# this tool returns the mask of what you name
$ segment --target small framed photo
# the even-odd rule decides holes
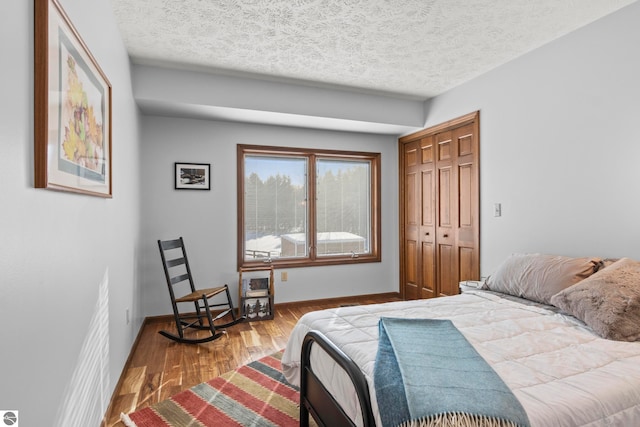
[[[244,296],[248,298],[253,297],[263,297],[269,295],[269,280],[268,276],[263,278],[259,278],[243,279],[243,284],[242,282],[243,289],[242,291]]]
[[[210,164],[190,163],[175,163],[175,189],[204,190],[210,190]]]

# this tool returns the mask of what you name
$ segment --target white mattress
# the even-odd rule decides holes
[[[299,386],[301,344],[306,333],[312,329],[320,331],[336,344],[361,367],[369,384],[373,410],[377,425],[381,426],[372,380],[378,340],[378,321],[380,317],[433,318],[449,318],[509,386],[525,408],[532,427],[585,426],[640,426],[640,343],[617,342],[600,338],[581,322],[571,316],[563,315],[557,309],[486,291],[470,291],[451,297],[348,307],[312,312],[303,316],[293,330],[282,359],[283,369],[288,381]],[[362,420],[353,389],[344,373],[315,345],[311,358],[314,369],[351,418],[362,426]]]

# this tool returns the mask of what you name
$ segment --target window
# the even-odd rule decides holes
[[[380,261],[380,154],[240,145],[238,145],[238,266],[250,266],[269,262],[280,267],[338,264]]]

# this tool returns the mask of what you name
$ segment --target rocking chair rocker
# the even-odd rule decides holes
[[[188,261],[182,236],[178,239],[165,241],[157,240],[172,304],[178,335],[162,330],[158,333],[177,342],[195,344],[208,342],[219,338],[227,332],[221,329],[234,325],[244,320],[244,317],[237,317],[233,305],[227,285],[204,289],[196,290]],[[188,328],[203,330],[209,330],[211,334],[203,338],[186,338],[184,332]],[[190,292],[180,297],[176,297],[173,287],[184,282],[189,282]],[[193,302],[195,307],[195,313],[180,313],[178,303]],[[230,314],[232,321],[222,324],[213,323]],[[226,295],[226,301],[217,303],[210,303],[209,299],[218,296],[220,300]],[[211,312],[211,308],[223,307],[222,312],[214,317]]]

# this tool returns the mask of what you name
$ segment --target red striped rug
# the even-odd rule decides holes
[[[238,369],[179,393],[168,399],[151,406],[129,414],[121,414],[121,420],[129,427],[183,427],[214,426],[218,427],[237,426],[299,426],[299,397],[298,388],[287,383],[281,371],[281,363],[282,351],[243,366]]]

